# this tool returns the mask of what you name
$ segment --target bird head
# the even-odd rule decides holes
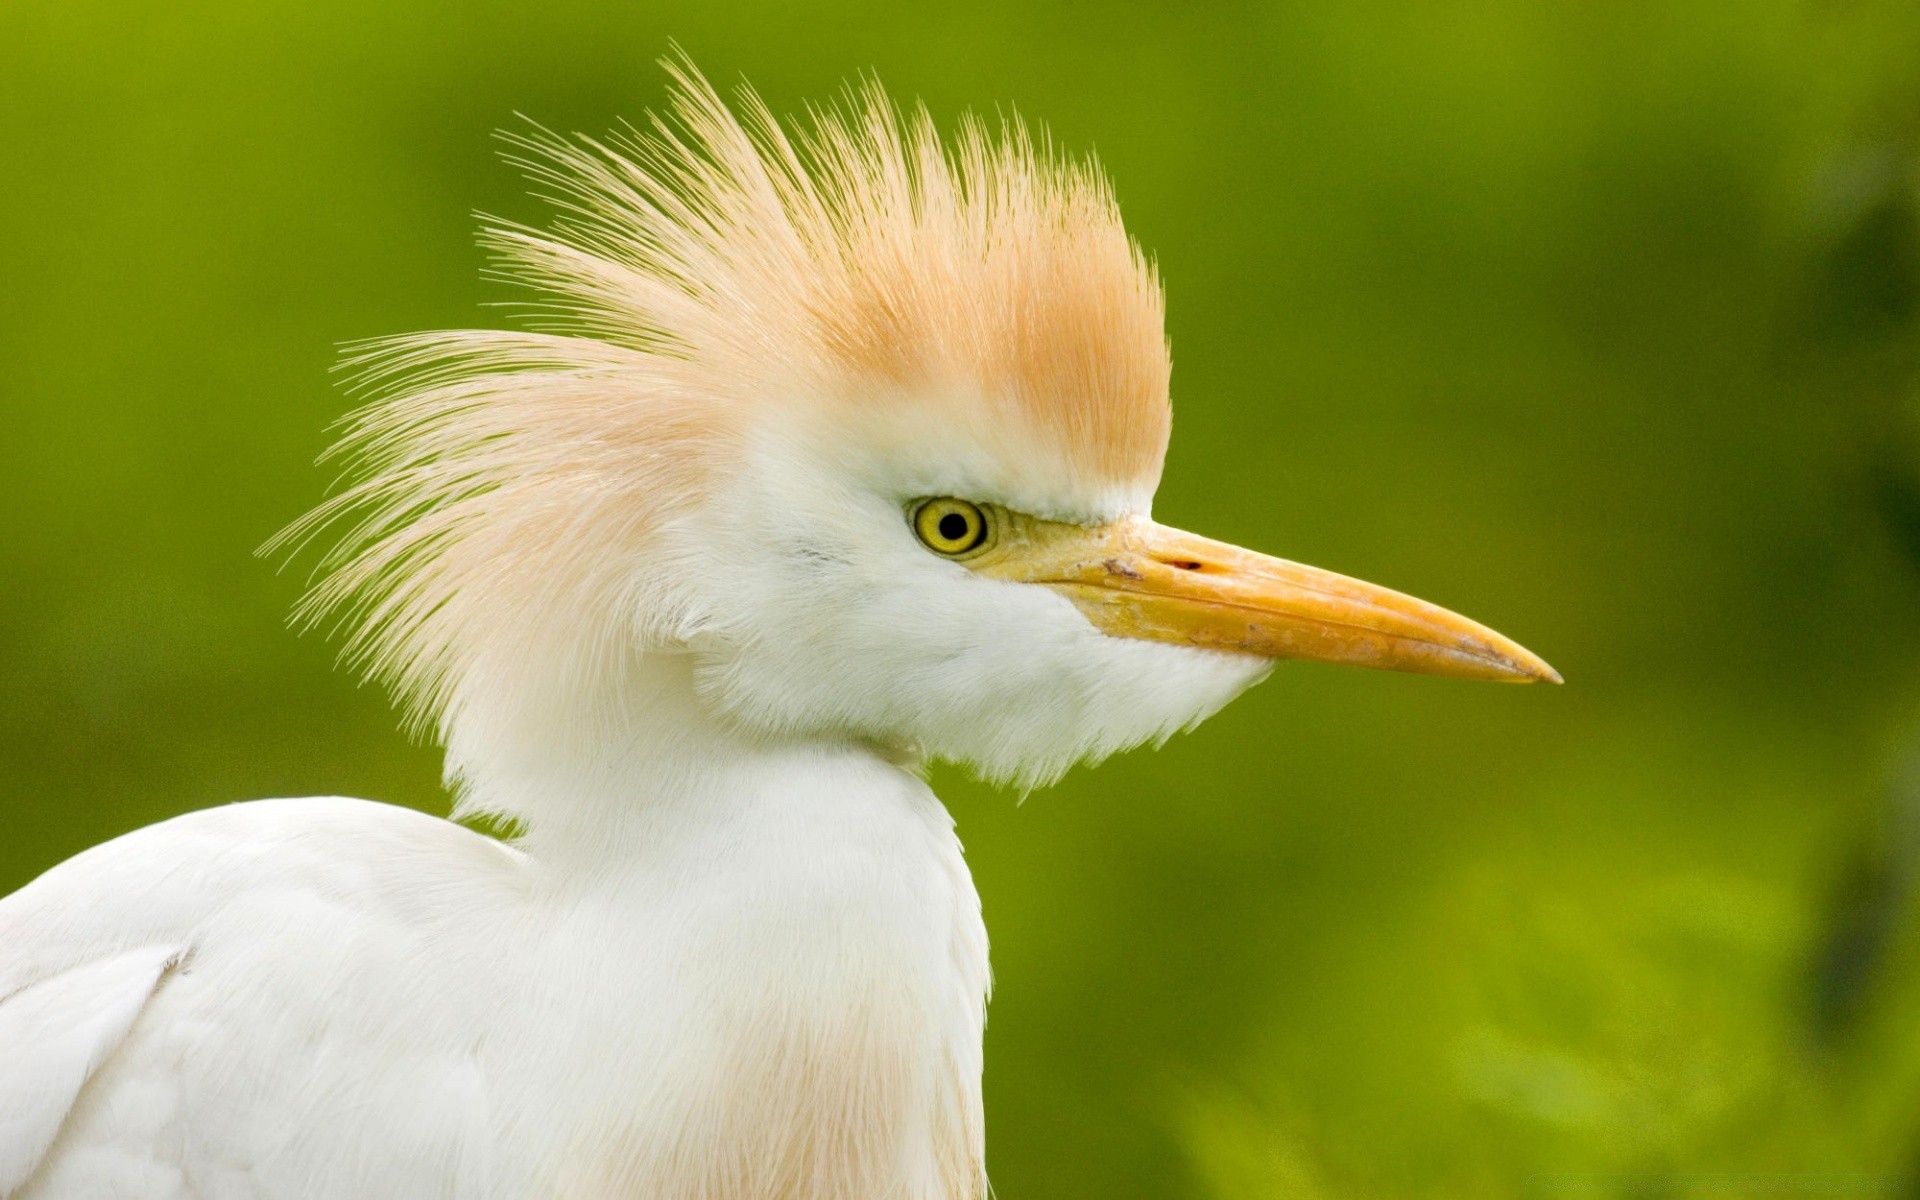
[[[538,330],[429,333],[371,344],[357,358],[375,401],[352,418],[342,445],[358,481],[283,536],[299,538],[337,522],[345,527],[304,612],[342,615],[353,630],[348,651],[444,737],[502,698],[575,694],[613,705],[637,661],[670,654],[689,663],[698,703],[738,730],[769,738],[818,737],[907,746],[1022,784],[1197,723],[1287,657],[1497,680],[1558,679],[1544,662],[1488,628],[1396,592],[1160,526],[1149,515],[1170,431],[1169,366],[1159,279],[1124,231],[1107,184],[1093,166],[1064,159],[1018,124],[969,121],[945,144],[923,110],[904,117],[874,85],[789,129],[748,92],[731,109],[690,67],[676,66],[674,102],[647,127],[603,141],[533,131],[510,138],[516,160],[559,204],[547,227],[495,223],[484,236],[507,275],[538,290]]]

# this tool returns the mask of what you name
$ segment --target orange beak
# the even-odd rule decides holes
[[[1139,519],[1096,528],[1030,520],[1016,523],[972,567],[991,577],[1050,586],[1071,600],[1096,628],[1107,634],[1292,659],[1505,682],[1562,681],[1545,661],[1499,633],[1443,608],[1373,584],[1261,554]]]

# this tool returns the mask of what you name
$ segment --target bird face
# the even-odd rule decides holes
[[[1493,631],[1409,596],[1158,525],[1148,515],[1152,482],[1091,479],[1010,411],[997,431],[979,428],[994,406],[976,401],[957,405],[891,403],[880,429],[871,415],[823,433],[819,416],[770,428],[684,559],[701,564],[708,626],[700,640],[700,684],[709,701],[755,727],[779,732],[834,733],[915,748],[935,756],[972,763],[988,777],[1031,785],[1049,781],[1075,762],[1166,737],[1207,717],[1286,657],[1517,682],[1555,677],[1545,663]]]

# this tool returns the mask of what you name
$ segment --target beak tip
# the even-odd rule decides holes
[[[1531,684],[1539,682],[1557,686],[1564,683],[1563,676],[1556,670],[1543,660],[1528,652],[1522,651],[1520,655],[1514,657],[1511,664],[1516,673],[1515,682]]]

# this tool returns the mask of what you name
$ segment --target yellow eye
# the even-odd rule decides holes
[[[986,515],[981,508],[967,501],[950,498],[938,498],[923,502],[914,512],[912,521],[916,534],[925,545],[937,553],[950,557],[960,557],[983,547],[988,542],[989,528]]]

